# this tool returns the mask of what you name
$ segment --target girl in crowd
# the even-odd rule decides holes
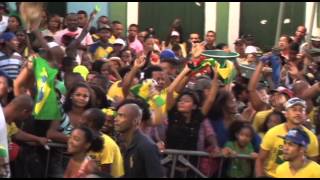
[[[103,141],[100,136],[93,133],[92,130],[86,127],[80,127],[73,130],[70,137],[68,141],[68,153],[71,157],[64,175],[64,178],[84,178],[91,174],[98,173],[99,169],[95,161],[87,155],[89,151],[100,152],[103,148]]]
[[[251,141],[254,135],[254,131],[252,126],[249,124],[238,122],[236,123],[241,127],[235,128],[237,129],[235,132],[234,130],[230,139],[232,141],[228,141],[225,145],[225,147],[223,150],[223,154],[226,156],[232,156],[241,154],[245,155],[249,155],[253,158],[257,158],[257,153],[254,152],[254,149],[252,144]],[[239,178],[252,177],[252,167],[253,165],[250,159],[243,159],[235,158],[230,160],[227,169],[227,177],[232,178]]]
[[[64,113],[62,119],[62,121],[52,121],[50,128],[48,132],[48,137],[53,140],[60,142],[67,142],[68,138],[68,137],[73,129],[73,128],[78,127],[79,123],[80,122],[78,122],[81,117],[82,113],[86,110],[92,107],[94,107],[95,101],[95,97],[92,90],[87,84],[83,83],[78,83],[70,89],[71,90],[67,93],[65,101],[63,105],[63,109]]]

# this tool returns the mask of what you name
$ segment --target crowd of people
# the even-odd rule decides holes
[[[0,9],[0,172],[2,177],[63,177],[67,178],[84,177],[169,177],[171,163],[165,166],[160,162],[165,156],[161,153],[166,149],[201,151],[210,153],[208,157],[190,157],[190,162],[199,168],[202,173],[209,177],[217,177],[221,172],[223,177],[237,178],[254,177],[320,177],[319,148],[318,140],[320,132],[320,88],[319,75],[320,63],[319,59],[320,37],[312,37],[311,42],[306,42],[305,37],[307,30],[304,26],[298,26],[293,35],[281,35],[278,46],[264,52],[260,49],[252,36],[241,36],[231,45],[221,42],[216,42],[216,32],[208,31],[202,39],[199,32],[190,33],[185,40],[180,19],[174,21],[168,29],[168,36],[166,40],[160,39],[152,26],[142,31],[137,23],[129,25],[127,34],[122,22],[110,19],[106,16],[96,17],[96,10],[89,14],[85,11],[81,10],[76,13],[69,13],[64,17],[43,10],[40,18],[28,21],[21,12],[27,12],[28,6],[17,3],[17,11],[13,12],[8,11],[7,4],[1,1]],[[202,53],[214,50],[229,54],[233,45],[239,56],[233,59],[216,61],[212,64],[204,66],[199,65],[205,58]],[[176,177],[198,177],[190,170],[177,163]],[[66,147],[49,147],[53,143],[65,143]],[[254,69],[248,77],[244,72],[249,66]],[[221,168],[221,158],[213,158],[219,155],[225,159]],[[46,158],[50,149],[50,159]],[[248,158],[238,158],[243,154]],[[97,26],[92,25],[95,20]]]

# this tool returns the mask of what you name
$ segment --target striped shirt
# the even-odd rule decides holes
[[[20,69],[22,65],[21,56],[20,54],[16,53],[16,52],[11,55],[11,57],[10,57],[2,52],[0,52],[0,70],[3,71],[8,74],[8,76],[12,79],[16,79],[16,78],[20,72]]]

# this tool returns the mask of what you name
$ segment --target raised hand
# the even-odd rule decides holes
[[[139,69],[143,68],[146,63],[146,59],[145,55],[141,54],[143,55],[138,56],[134,62],[134,67],[135,67]]]

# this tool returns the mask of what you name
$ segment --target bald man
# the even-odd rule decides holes
[[[151,178],[149,177],[159,178],[164,177],[163,170],[160,161],[160,156],[159,151],[156,145],[153,141],[143,134],[139,128],[139,124],[141,123],[142,115],[142,110],[135,104],[125,104],[118,107],[117,114],[114,125],[115,125],[115,130],[119,132],[123,137],[125,142],[126,148],[124,153],[124,157],[125,173],[124,177],[131,178]]]
[[[17,127],[16,124],[21,122],[31,117],[34,104],[33,100],[30,96],[26,95],[21,95],[16,97],[5,107],[3,111],[5,119],[7,126],[9,142],[13,137],[13,139],[25,142],[36,142],[42,145],[46,145],[49,141],[47,138],[43,137],[36,136],[29,133],[25,132]]]

